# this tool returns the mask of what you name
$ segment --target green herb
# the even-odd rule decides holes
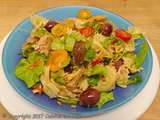
[[[99,109],[106,103],[114,99],[113,94],[112,92],[107,92],[109,93],[105,92],[101,92],[100,94],[100,98],[97,104],[96,105]]]
[[[99,75],[94,75],[96,76],[91,76],[88,80],[88,84],[92,86],[97,86],[99,81]]]

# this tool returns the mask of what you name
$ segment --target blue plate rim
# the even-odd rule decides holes
[[[11,85],[16,91],[19,94],[25,99],[29,102],[30,102],[35,105],[46,110],[50,112],[52,112],[69,116],[74,117],[87,117],[96,115],[104,113],[110,111],[114,109],[116,109],[127,103],[131,100],[136,97],[138,93],[140,93],[145,86],[149,79],[152,71],[153,65],[153,57],[151,49],[149,44],[149,50],[151,57],[151,69],[147,75],[146,76],[147,80],[143,82],[143,85],[135,92],[125,100],[115,106],[112,106],[106,109],[100,109],[96,111],[88,112],[90,113],[78,112],[64,111],[62,110],[54,109],[54,111],[45,106],[42,105],[36,102],[31,100],[31,99],[27,97],[18,89],[17,88],[12,81],[12,80],[9,79],[9,76],[6,71],[6,63],[3,56],[7,51],[6,52],[6,47],[5,47],[8,42],[8,39],[10,39],[12,35],[18,27],[20,25],[26,21],[30,17],[27,17],[24,19],[18,24],[14,28],[9,35],[6,41],[5,42],[3,49],[2,56],[2,63],[5,75],[7,79]],[[67,5],[69,6],[64,6],[52,7],[44,9],[41,10],[33,14],[34,15],[39,14],[48,10],[60,9],[65,8],[78,7],[82,7],[89,8],[102,11],[105,12],[107,12],[115,16],[117,16],[121,19],[124,20],[130,24],[130,26],[134,26],[133,25],[130,21],[125,18],[124,18],[116,13],[112,12],[112,11],[99,8],[90,6],[78,5],[73,5],[71,6]],[[149,41],[147,40],[149,39],[145,38],[147,42]]]

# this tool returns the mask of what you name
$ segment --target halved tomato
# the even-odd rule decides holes
[[[115,31],[115,36],[126,42],[127,42],[131,39],[132,35],[124,30],[125,29],[118,29],[116,30]]]

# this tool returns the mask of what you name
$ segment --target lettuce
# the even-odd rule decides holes
[[[63,78],[64,74],[64,70],[58,70],[60,71],[53,73],[52,71],[51,76],[53,80],[61,85],[65,85],[66,83],[64,79]]]
[[[51,45],[51,49],[54,50],[64,49],[64,40],[62,39],[63,40],[59,39],[56,39],[52,41]]]
[[[40,27],[38,28],[33,30],[31,34],[35,37],[41,38],[42,37],[46,35],[50,35],[50,34],[44,27]]]
[[[120,87],[125,88],[129,85],[133,84],[137,84],[142,82],[142,79],[140,75],[137,74],[130,77],[132,78],[129,79],[125,79],[117,81],[117,85]]]
[[[95,75],[96,76],[91,76],[88,80],[88,84],[92,86],[94,86],[98,85],[99,80],[99,76]]]
[[[96,54],[95,50],[91,48],[89,48],[86,53],[85,58],[85,60],[89,62],[92,61]]]
[[[149,47],[147,41],[144,41],[141,46],[141,48],[136,54],[136,58],[135,63],[136,61],[136,67],[139,68],[142,64],[143,63],[148,52]]]
[[[71,36],[66,36],[65,41],[65,49],[68,51],[72,51],[73,49],[73,47],[75,43],[76,39],[70,35]]]
[[[114,99],[113,94],[112,92],[107,92],[109,93],[105,92],[101,92],[100,94],[100,98],[96,105],[99,109],[106,103]]]
[[[87,76],[99,75],[103,75],[106,76],[107,74],[107,69],[105,67],[98,64],[94,66],[87,69],[85,73]]]
[[[31,22],[34,27],[44,26],[49,20],[44,17],[40,16],[31,16]]]
[[[79,33],[80,32],[74,31],[70,34],[70,38],[71,37],[79,41],[86,41],[87,38]]]
[[[66,104],[75,105],[78,103],[78,99],[74,98],[64,97],[57,97],[57,100],[60,102],[65,104],[66,102]]]
[[[137,75],[132,76],[130,80],[129,78],[128,84],[137,84],[142,82],[142,79],[140,75],[136,74]]]
[[[26,59],[22,58],[17,65],[15,70],[15,74],[17,77],[18,78],[24,81],[28,88],[30,88],[38,82],[40,81],[39,77],[42,73],[44,68],[44,57],[40,55],[39,55],[35,52],[31,53],[30,53],[28,58]]]

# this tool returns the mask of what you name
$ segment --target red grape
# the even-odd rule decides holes
[[[86,106],[93,106],[94,105],[99,101],[100,95],[99,91],[95,90],[97,89],[92,88],[88,88],[87,90],[83,92],[80,96],[80,104]]]
[[[102,25],[101,30],[102,35],[109,36],[110,36],[113,30],[113,28],[111,24],[110,23],[106,23]]]
[[[54,21],[50,21],[43,27],[49,32],[51,32],[51,29],[58,23]]]

